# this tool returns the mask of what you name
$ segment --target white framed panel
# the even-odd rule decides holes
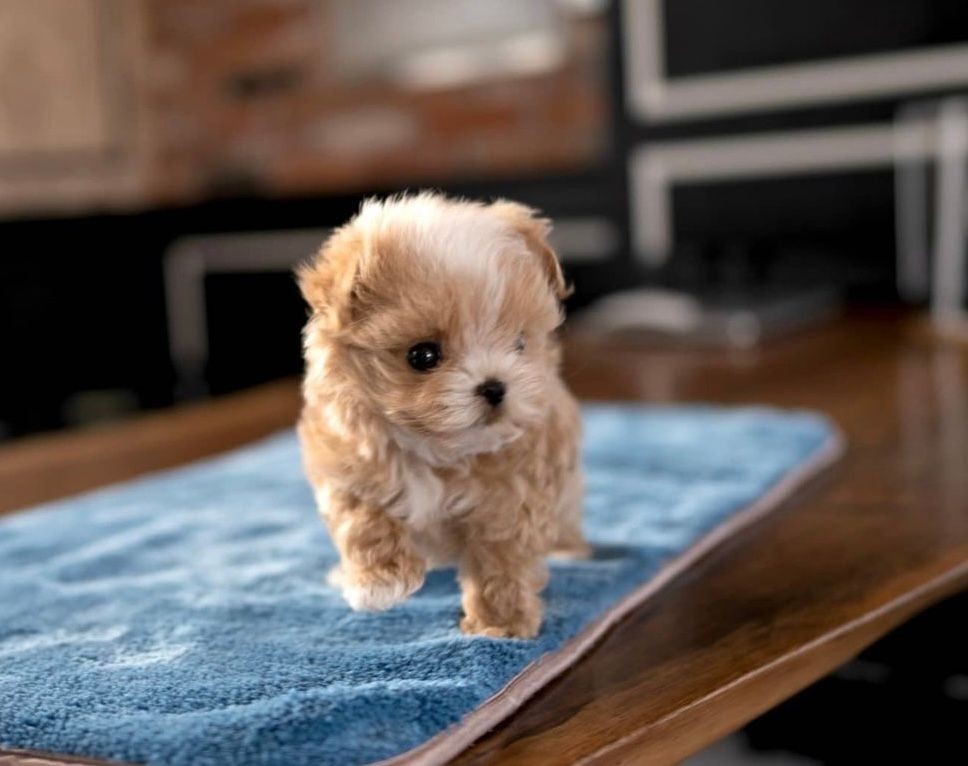
[[[664,263],[674,248],[672,190],[679,184],[829,173],[833,171],[889,168],[901,161],[928,160],[934,155],[936,141],[929,122],[914,121],[898,125],[870,124],[824,129],[748,134],[738,137],[669,141],[642,145],[631,153],[629,163],[633,251],[640,261],[654,267]]]
[[[956,44],[892,53],[869,54],[798,64],[789,64],[670,78],[666,76],[663,3],[675,0],[623,0],[624,59],[628,110],[635,118],[649,122],[669,122],[696,118],[724,116],[773,109],[913,93],[919,91],[968,85],[968,44]]]

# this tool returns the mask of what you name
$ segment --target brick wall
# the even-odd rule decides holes
[[[151,189],[160,199],[178,200],[218,193],[258,192],[282,195],[388,187],[460,177],[518,176],[586,166],[601,155],[605,135],[604,30],[598,21],[579,21],[568,25],[568,54],[561,68],[546,74],[452,89],[417,92],[374,79],[346,84],[335,75],[326,35],[333,33],[326,0],[288,0],[249,2],[226,0],[148,0],[150,47],[150,101],[159,161]]]

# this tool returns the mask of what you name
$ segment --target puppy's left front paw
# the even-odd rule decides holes
[[[341,565],[331,571],[328,578],[329,583],[340,589],[344,598],[351,608],[356,611],[384,611],[404,601],[423,585],[425,570],[423,564],[415,559],[406,566],[400,565],[391,570],[347,570]]]
[[[366,611],[373,612],[384,611],[404,601],[422,585],[422,579],[414,582],[407,582],[402,580],[390,581],[373,581],[344,585],[342,591],[344,599],[354,611]]]

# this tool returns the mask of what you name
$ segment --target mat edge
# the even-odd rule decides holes
[[[512,715],[539,691],[565,672],[593,648],[596,643],[624,617],[656,595],[661,589],[736,533],[751,525],[790,498],[797,490],[838,460],[846,451],[846,438],[836,428],[821,446],[802,464],[782,477],[760,497],[706,534],[680,555],[668,561],[653,577],[619,601],[557,650],[549,652],[527,666],[501,689],[457,723],[413,749],[380,761],[372,762],[368,766],[438,766],[456,757],[489,731]]]

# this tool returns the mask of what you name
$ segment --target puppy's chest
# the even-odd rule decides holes
[[[460,517],[472,511],[484,501],[489,489],[483,480],[472,474],[435,470],[423,464],[410,464],[401,471],[401,492],[392,509],[393,514],[405,521],[415,530],[425,530],[446,520]],[[492,491],[500,488],[491,486]]]

